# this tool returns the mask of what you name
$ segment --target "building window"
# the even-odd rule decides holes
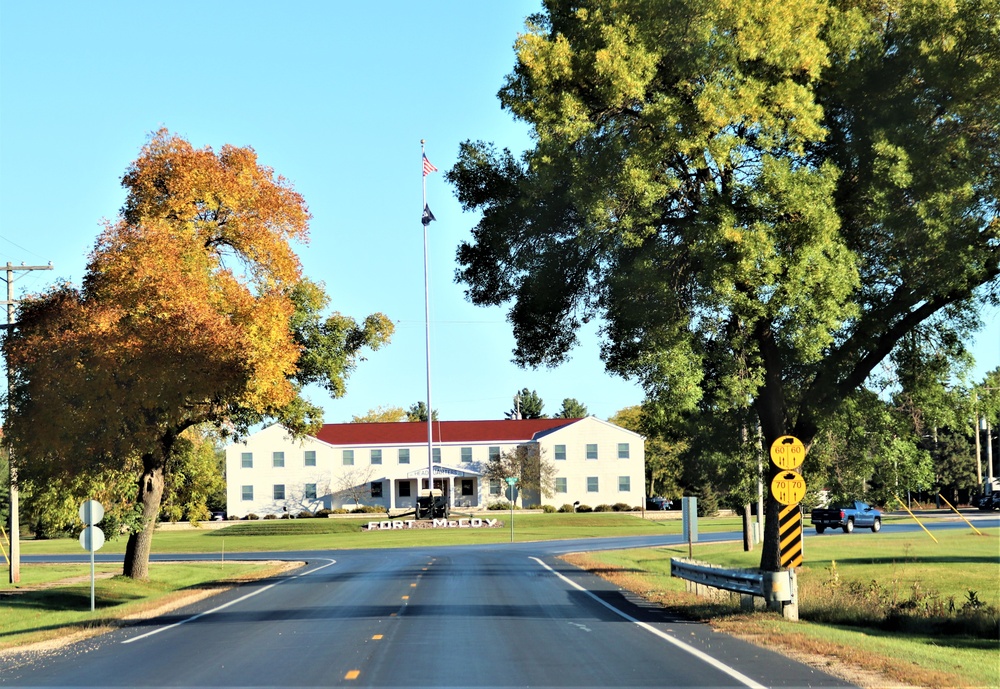
[[[491,461],[498,460],[501,454],[499,446],[490,446],[488,450],[488,460]]]
[[[630,476],[619,476],[618,483],[618,488],[619,492],[630,492]]]
[[[371,482],[370,489],[371,497],[381,499],[383,496],[383,485],[381,481],[376,482]]]
[[[586,460],[598,460],[598,444],[586,444]]]
[[[441,464],[441,448],[434,447],[436,448],[432,448],[432,456],[434,464]]]
[[[398,450],[398,464],[410,464],[410,450],[407,448],[402,448]]]
[[[304,498],[308,500],[315,500],[317,497],[317,484],[313,483],[306,483],[304,491]]]
[[[461,462],[468,463],[472,462],[472,447],[462,447],[460,452]]]
[[[566,460],[566,447],[564,444],[554,445],[554,456],[555,460],[560,461]]]
[[[253,456],[251,452],[245,452],[241,454],[241,468],[253,468]]]
[[[398,497],[411,497],[411,482],[407,481],[403,481],[398,484]]]
[[[463,497],[472,496],[474,495],[474,479],[461,479],[461,494]]]
[[[564,477],[555,477],[555,492],[564,494],[568,492],[567,489],[567,479]]]
[[[489,479],[489,494],[493,496],[499,496],[501,491],[500,486],[500,479]]]
[[[370,463],[373,465],[382,465],[382,449],[372,449],[370,455]]]
[[[630,455],[629,443],[618,443],[618,459],[629,459]]]
[[[244,501],[253,501],[254,497],[253,485],[245,485],[241,487],[241,499]]]
[[[283,468],[285,465],[284,452],[274,452],[272,458],[272,463],[273,467],[278,468]]]
[[[304,452],[304,465],[308,467],[316,467],[316,452],[312,450],[309,450]]]
[[[273,500],[285,500],[285,488],[284,484],[274,484],[273,489]]]
[[[343,466],[354,466],[354,450],[343,450]]]
[[[599,492],[599,482],[598,477],[587,477],[587,493],[594,493]]]

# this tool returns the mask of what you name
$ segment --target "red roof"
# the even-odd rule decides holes
[[[443,443],[524,442],[532,439],[537,433],[569,425],[580,419],[550,419],[463,421],[439,421],[433,423],[433,443]],[[389,422],[385,423],[363,423],[325,424],[316,436],[320,440],[332,445],[411,445],[428,443],[427,422]]]

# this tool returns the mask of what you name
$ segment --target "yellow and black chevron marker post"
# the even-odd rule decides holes
[[[785,568],[791,568],[801,566],[803,559],[802,534],[802,520],[800,506],[797,502],[796,504],[782,506],[779,512],[779,537],[780,567]]]

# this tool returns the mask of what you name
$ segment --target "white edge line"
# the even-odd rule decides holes
[[[747,686],[753,689],[768,689],[768,687],[753,680],[731,667],[698,649],[646,623],[639,621],[623,611],[613,606],[591,592],[555,570],[537,557],[530,558],[574,588],[586,594],[599,603],[624,619],[659,637],[682,650],[691,654]]]
[[[318,571],[325,568],[336,564],[336,560],[329,560],[327,564],[293,576],[285,578],[244,595],[238,598],[216,607],[167,626],[161,627],[141,635],[122,641],[121,644],[127,644],[144,639],[159,633],[182,625],[200,618],[217,612],[237,603],[241,602],[266,591],[278,585]]]

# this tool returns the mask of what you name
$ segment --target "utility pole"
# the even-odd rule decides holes
[[[10,510],[10,532],[9,579],[10,583],[20,583],[19,498],[13,459],[13,449],[8,446]],[[1,279],[5,279],[7,286],[7,299],[1,303],[7,305],[7,323],[0,327],[8,331],[14,327],[14,306],[17,302],[14,298],[13,285],[16,272],[39,270],[53,270],[51,262],[46,266],[28,266],[23,264],[16,266],[7,261],[6,266],[6,277]],[[9,362],[7,362],[8,419],[10,415],[11,406],[10,395],[12,379]]]

